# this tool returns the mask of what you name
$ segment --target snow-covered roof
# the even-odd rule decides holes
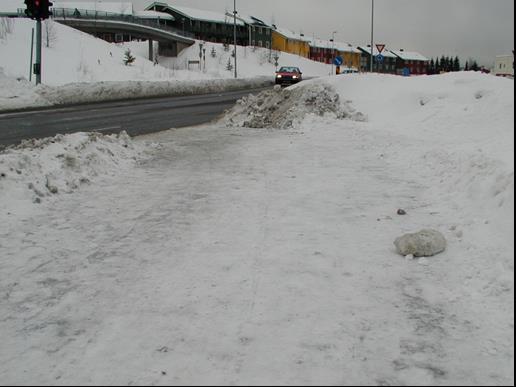
[[[284,28],[275,28],[274,30],[288,39],[309,42],[311,39],[306,37]]]
[[[62,1],[56,0],[52,2],[54,3],[53,8],[60,8],[86,10],[127,15],[133,15],[133,4],[130,2],[88,1]]]
[[[404,60],[423,61],[428,61],[430,60],[418,52],[399,50],[390,50],[390,52],[402,59]]]
[[[359,50],[354,46],[352,44],[340,42],[335,42],[336,48],[338,51],[343,52],[357,53],[361,53],[361,51]]]
[[[387,49],[384,49],[381,53],[381,55],[387,58],[397,58],[397,56]],[[371,47],[366,45],[364,46],[359,46],[358,48],[369,54],[370,54],[371,50]],[[375,47],[373,49],[373,56],[377,56],[380,55],[380,54],[379,50]]]
[[[232,17],[228,16],[223,12],[217,12],[197,9],[188,7],[172,5],[168,3],[164,2],[155,2],[147,7],[147,11],[151,9],[155,6],[159,6],[163,8],[168,8],[191,19],[195,20],[211,22],[220,23],[228,23],[232,21]],[[245,23],[237,19],[237,24],[242,25]]]
[[[173,16],[167,13],[154,11],[135,11],[134,16],[144,19],[152,19],[171,20],[175,20]]]
[[[330,48],[334,47],[338,51],[342,52],[361,53],[361,51],[351,44],[343,42],[332,42],[329,40],[324,40],[316,38],[313,38],[308,41],[312,47],[323,48]]]

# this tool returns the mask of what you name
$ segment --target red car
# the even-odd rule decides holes
[[[276,76],[275,83],[278,85],[290,85],[298,83],[302,81],[302,73],[299,68],[295,67],[282,67],[276,72]]]

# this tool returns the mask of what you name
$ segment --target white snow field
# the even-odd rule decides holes
[[[222,44],[206,44],[206,67],[200,70],[198,66],[188,67],[188,60],[199,60],[199,48],[198,43],[183,51],[178,58],[161,58],[158,66],[146,59],[148,48],[148,42],[117,44],[111,44],[79,31],[52,21],[43,22],[43,64],[42,85],[36,87],[33,80],[29,82],[31,32],[36,23],[30,20],[2,18],[0,24],[0,111],[78,103],[157,96],[215,92],[255,86],[259,87],[266,83],[273,84],[275,67],[270,61],[271,52],[267,49],[238,47],[239,79],[233,80],[234,72],[225,69],[232,53],[224,50]],[[296,65],[303,69],[307,77],[327,75],[331,72],[331,66],[311,61],[294,55],[279,53],[280,65]],[[123,62],[128,47],[136,58],[134,65],[126,66]],[[50,45],[46,47],[48,31]],[[212,58],[212,49],[216,50]]]
[[[294,111],[310,113],[286,129],[226,125],[227,119],[212,125],[179,129],[135,139],[79,134],[26,144],[0,153],[0,379],[2,384],[93,385],[514,385],[514,82],[485,75],[465,74],[415,78],[364,75],[333,77],[306,82],[293,88],[307,106],[293,102]],[[400,235],[429,228],[441,231],[448,241],[447,251],[432,258],[408,259],[397,254],[393,242]],[[321,107],[323,83],[331,101],[336,91],[346,115]],[[228,117],[243,117],[256,111],[242,103]],[[316,89],[320,98],[307,98]],[[397,216],[398,209],[404,209],[408,215]]]

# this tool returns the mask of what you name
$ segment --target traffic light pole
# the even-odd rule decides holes
[[[32,28],[31,43],[30,58],[29,77],[29,82],[32,82],[33,68],[34,50],[34,32],[35,34],[34,28]]]
[[[41,84],[42,56],[42,23],[40,19],[37,19],[36,30],[36,59],[34,67],[34,72],[36,76],[36,85],[37,85]]]

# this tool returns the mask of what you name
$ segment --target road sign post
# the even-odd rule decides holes
[[[344,61],[342,57],[341,56],[337,56],[336,58],[335,56],[334,62],[333,62],[336,67],[336,75],[339,75],[341,70],[341,67]]]

